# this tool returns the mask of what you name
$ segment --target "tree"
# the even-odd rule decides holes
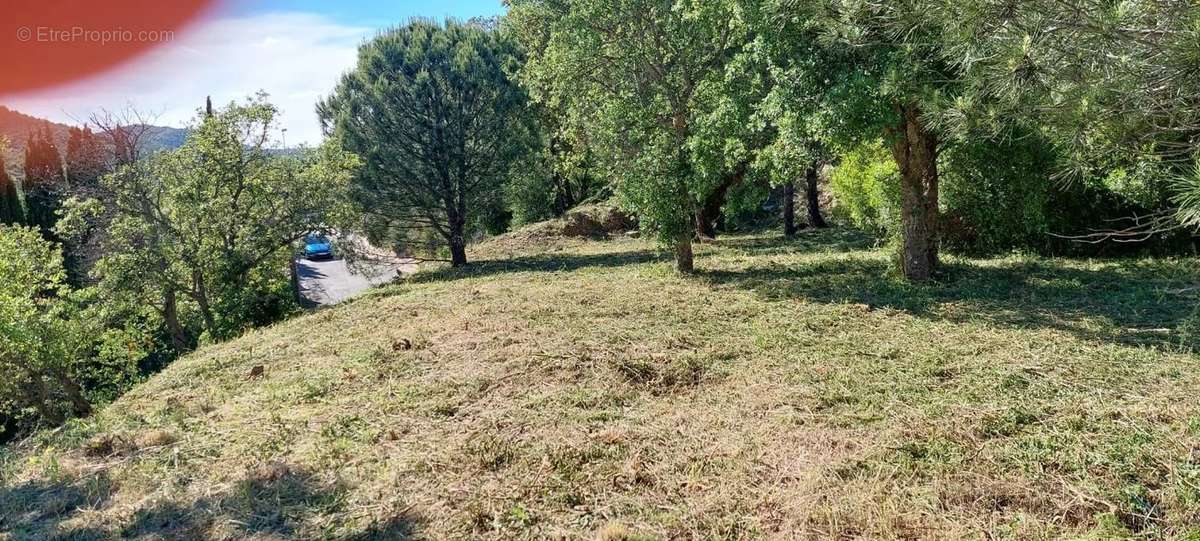
[[[902,238],[900,259],[904,275],[912,280],[928,280],[938,263],[938,153],[944,141],[927,114],[955,96],[961,96],[965,88],[943,50],[941,21],[927,17],[925,2],[862,2],[855,0],[819,2],[783,0],[772,16],[763,18],[778,77],[788,80],[777,85],[795,97],[796,133],[844,151],[865,140],[883,135],[900,172]]]
[[[800,227],[807,225],[817,228],[825,228],[829,225],[824,219],[820,211],[819,178],[819,168],[823,164],[819,161],[812,161],[804,170],[806,209],[808,222],[798,227],[795,218],[795,180],[787,179],[782,185],[784,235],[789,237],[795,235]]]
[[[101,288],[117,302],[154,306],[178,351],[186,350],[193,342],[186,314],[195,314],[204,333],[214,339],[230,336],[270,316],[259,313],[290,297],[284,273],[292,244],[310,232],[328,227],[343,208],[348,182],[356,163],[355,157],[329,145],[303,152],[297,157],[271,154],[277,111],[262,94],[242,104],[233,104],[197,121],[183,146],[122,167],[104,179],[104,188],[113,194],[113,216],[104,256],[95,269]],[[65,226],[85,222],[87,213],[97,211],[97,201],[73,201]]]
[[[103,202],[110,198],[101,185],[100,180],[103,175],[111,171],[108,150],[99,136],[86,126],[82,128],[69,127],[65,157],[66,189],[58,196],[64,200],[71,197],[80,198],[96,198]],[[102,213],[93,220],[86,234],[70,241],[62,238],[69,283],[78,288],[87,282],[87,275],[101,255],[102,240],[106,232],[110,213]]]
[[[8,172],[4,157],[5,146],[3,140],[0,140],[0,225],[23,224],[25,219],[24,212],[18,187]]]
[[[99,137],[87,126],[83,128],[70,127],[68,131],[68,137],[65,158],[66,177],[71,185],[73,193],[94,189],[102,175],[108,172],[109,167],[103,143]]]
[[[23,190],[25,194],[26,211],[29,222],[38,227],[49,239],[57,219],[56,215],[64,199],[67,186],[63,171],[62,159],[48,124],[40,130],[29,134],[25,151]]]
[[[103,145],[107,153],[106,160],[110,168],[114,168],[135,163],[142,157],[152,133],[154,117],[131,106],[117,110],[103,109],[89,117],[85,124],[89,128],[94,127],[97,135],[104,137]]]
[[[0,402],[7,401],[34,408],[42,418],[53,423],[61,422],[65,416],[61,405],[66,404],[73,415],[82,416],[90,414],[92,408],[79,382],[80,361],[87,358],[87,323],[70,297],[72,293],[66,285],[61,253],[34,228],[0,225],[0,275],[5,277],[0,282]]]
[[[827,228],[828,224],[824,219],[820,210],[819,170],[822,165],[822,161],[813,161],[805,170],[805,190],[808,221],[811,226],[818,228]]]
[[[607,159],[606,167],[617,180],[617,191],[645,227],[657,233],[660,241],[673,248],[678,271],[693,271],[692,239],[698,229],[710,230],[712,212],[748,160],[745,137],[725,137],[732,111],[743,111],[742,104],[730,102],[729,83],[754,84],[743,79],[744,72],[730,70],[748,43],[747,13],[737,1],[579,0],[562,2],[543,0],[515,0],[508,17],[530,56],[522,77],[539,101],[576,107],[593,131]]]
[[[795,181],[786,181],[782,187],[783,209],[783,217],[784,236],[789,237],[793,236],[799,231],[795,219]]]
[[[1115,3],[1092,0],[1034,0],[1011,6],[989,0],[931,3],[929,12],[933,19],[946,22],[945,46],[978,93],[997,105],[987,119],[1001,116],[1020,119],[1055,143],[1056,153],[1065,160],[1057,176],[1075,181],[1120,170],[1123,184],[1158,197],[1137,202],[1147,209],[1115,228],[1096,229],[1075,239],[1091,242],[1144,240],[1179,228],[1200,226],[1200,92],[1195,82],[1200,48],[1200,10],[1187,0],[1137,0]],[[945,123],[957,130],[977,128],[980,120],[951,107]],[[1139,171],[1143,174],[1127,175],[1123,171]]]
[[[352,196],[362,210],[372,230],[389,230],[395,240],[411,232],[434,232],[449,248],[453,266],[467,264],[465,246],[471,229],[479,227],[481,208],[499,205],[510,165],[530,147],[531,119],[524,94],[510,74],[520,60],[515,44],[497,31],[448,19],[444,24],[415,19],[360,46],[357,67],[344,76],[332,95],[318,104],[318,113],[327,134],[363,159],[364,166],[354,178]]]
[[[569,111],[564,108],[551,109],[543,104],[530,104],[537,120],[535,133],[536,145],[513,164],[505,193],[505,199],[515,224],[524,224],[561,216],[576,205],[611,195],[611,187],[601,175],[587,129],[569,117]]]

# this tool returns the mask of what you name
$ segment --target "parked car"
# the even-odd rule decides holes
[[[313,260],[322,259],[333,259],[334,257],[330,240],[326,237],[322,235],[310,235],[304,240],[303,256],[307,259]]]

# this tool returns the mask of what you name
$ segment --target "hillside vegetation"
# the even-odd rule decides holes
[[[669,256],[638,238],[601,241],[509,235],[475,246],[469,268],[430,270],[350,303],[303,316],[185,356],[93,417],[35,437],[0,454],[0,539],[143,539],[644,538],[1064,538],[1183,537],[1200,533],[1200,383],[1187,326],[1200,269],[1189,259],[1094,261],[1025,257],[949,260],[937,283],[913,286],[894,273],[889,254],[851,230],[823,230],[784,240],[773,235],[728,237],[697,247],[697,276],[676,274]]]
[[[23,162],[23,153],[26,147],[28,137],[44,127],[49,129],[56,145],[62,148],[66,148],[70,126],[27,115],[0,105],[0,137],[7,139],[9,146],[3,160],[12,168],[12,173],[18,173]],[[182,145],[187,133],[184,129],[160,126],[146,126],[142,141],[144,145],[143,152],[150,153],[159,150],[177,148]]]

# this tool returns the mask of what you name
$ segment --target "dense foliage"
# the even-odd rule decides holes
[[[24,210],[19,191],[15,181],[8,172],[3,155],[5,149],[3,140],[0,138],[0,225],[19,224],[25,222]]]
[[[745,106],[729,97],[745,95],[735,87],[753,83],[743,64],[749,37],[748,12],[736,1],[686,1],[669,5],[655,0],[631,1],[583,0],[564,2],[524,0],[514,2],[510,14],[514,31],[522,40],[529,56],[523,79],[540,102],[573,109],[569,116],[588,122],[618,193],[647,229],[657,234],[662,243],[673,247],[678,270],[689,272],[693,269],[691,241],[696,232],[697,214],[714,191],[723,194],[746,169],[750,141],[729,131],[748,127]]]
[[[66,196],[67,186],[61,156],[48,125],[40,130],[30,134],[25,148],[22,185],[25,199],[27,219],[30,224],[38,227],[45,235],[50,236],[56,221],[56,215]]]
[[[333,94],[319,104],[318,111],[327,132],[346,149],[361,156],[364,166],[354,178],[352,195],[374,240],[386,239],[397,245],[411,244],[413,238],[439,237],[449,250],[453,265],[466,264],[465,248],[470,232],[484,228],[491,210],[502,204],[504,183],[512,164],[530,148],[531,132],[524,94],[511,75],[520,59],[513,44],[501,34],[479,24],[448,21],[443,25],[429,21],[416,20],[379,36],[360,47],[357,68],[345,75]]]
[[[231,337],[249,327],[275,322],[296,308],[287,270],[294,243],[305,235],[344,220],[346,193],[358,159],[331,144],[284,155],[274,153],[277,110],[261,96],[200,116],[182,147],[149,155],[106,174],[105,143],[86,131],[72,131],[68,144],[73,197],[63,202],[50,231],[11,226],[0,233],[3,285],[0,354],[4,384],[0,391],[0,421],[7,425],[28,426],[89,413],[93,401],[111,399],[147,371],[205,341]],[[87,287],[71,287],[62,249],[83,240],[97,244],[95,261],[79,266],[88,270]]]
[[[311,232],[328,226],[343,207],[342,201],[357,159],[329,144],[294,157],[271,154],[277,110],[260,97],[242,104],[233,104],[199,120],[183,146],[123,167],[103,180],[105,188],[114,194],[113,205],[116,215],[109,227],[107,253],[96,266],[101,288],[123,303],[155,307],[177,350],[184,350],[198,337],[190,329],[193,316],[201,332],[214,340],[236,334],[249,325],[271,322],[288,310],[290,294],[285,271],[293,243]],[[75,208],[86,214],[89,205],[79,202]]]
[[[569,209],[583,203],[611,195],[611,190],[599,166],[586,130],[561,118],[563,111],[536,106],[533,110],[536,117],[536,144],[514,162],[507,182],[504,201],[512,216],[512,225],[517,226],[563,215]]]
[[[886,148],[877,140],[857,145],[843,154],[839,164],[831,173],[830,184],[837,203],[835,210],[837,215],[856,227],[882,237],[899,236],[899,177],[895,164]]]
[[[87,355],[89,323],[82,315],[73,293],[66,285],[61,252],[57,247],[42,238],[40,232],[33,228],[0,225],[0,317],[0,417],[17,417],[23,409],[30,408],[42,418],[53,423],[60,422],[69,415],[87,415],[92,409],[80,383]]]

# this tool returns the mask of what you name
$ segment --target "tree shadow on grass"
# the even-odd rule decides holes
[[[313,537],[311,530],[303,527],[311,520],[342,516],[346,513],[349,487],[341,483],[324,482],[311,473],[279,467],[255,474],[210,497],[188,502],[164,500],[136,510],[129,520],[119,525],[83,523],[65,524],[81,515],[85,504],[90,509],[100,509],[104,502],[87,502],[78,482],[40,483],[18,487],[0,494],[0,502],[16,499],[28,499],[30,505],[21,513],[3,515],[0,531],[12,531],[14,540],[52,539],[75,540],[140,539],[288,539]],[[345,530],[336,518],[325,521],[335,529],[318,534],[316,538],[360,541],[409,539],[415,534],[416,522],[413,517],[403,514],[370,525],[361,530]]]
[[[786,238],[775,235],[733,237],[716,239],[715,245],[726,250],[746,255],[756,256],[787,255],[801,253],[824,252],[850,252],[868,250],[879,244],[878,239],[855,229],[843,228],[810,228],[801,230],[794,237]]]
[[[112,483],[103,473],[83,479],[43,480],[39,479],[28,481],[12,486],[0,486],[0,534],[9,534],[13,540],[71,539],[79,541],[107,538],[101,533],[83,528],[66,537],[57,526],[67,517],[84,509],[95,509],[103,506],[112,494]]]
[[[1094,262],[1036,257],[989,260],[953,260],[943,265],[936,280],[927,284],[911,284],[896,275],[889,257],[872,248],[878,241],[851,228],[805,230],[789,240],[779,236],[746,236],[722,238],[704,248],[697,257],[698,277],[712,286],[748,289],[767,299],[799,299],[827,303],[851,303],[903,311],[922,318],[959,322],[981,321],[1015,328],[1049,328],[1070,332],[1083,338],[1135,345],[1197,345],[1195,337],[1181,337],[1177,330],[1197,306],[1195,296],[1177,294],[1200,283],[1200,266],[1186,259],[1117,259]],[[552,253],[476,262],[464,268],[421,272],[407,279],[412,283],[435,282],[519,272],[568,272],[583,269],[670,262],[670,253],[643,249],[595,254]],[[780,257],[827,254],[789,262]]]
[[[1200,267],[1177,260],[1118,260],[1088,265],[1068,260],[1028,259],[944,263],[936,280],[927,284],[911,284],[895,274],[889,261],[877,254],[850,253],[834,258],[788,266],[768,263],[735,270],[721,269],[700,271],[700,276],[715,287],[735,287],[749,290],[768,299],[799,299],[827,303],[857,303],[872,308],[896,309],[922,318],[958,322],[978,321],[1021,329],[1051,328],[1072,333],[1082,338],[1134,345],[1179,345],[1176,328],[1194,312],[1195,299],[1177,293],[1200,281]]]
[[[671,254],[649,250],[632,250],[618,252],[590,254],[552,253],[502,259],[480,260],[459,268],[448,267],[416,273],[406,278],[407,283],[428,283],[523,272],[568,272],[591,268],[610,268],[649,263],[671,261]]]
[[[591,254],[580,254],[556,252],[505,258],[473,261],[465,267],[455,268],[448,267],[415,273],[405,279],[410,283],[426,283],[522,272],[568,272],[591,268],[612,268],[650,263],[665,263],[673,261],[673,254],[663,250],[639,249]],[[803,232],[799,235],[790,239],[774,237],[723,237],[709,246],[721,250],[735,250],[751,255],[791,254],[820,251],[850,251],[870,248],[875,242],[872,238],[860,232],[847,229],[823,229]],[[703,265],[704,255],[697,255],[697,265]]]

